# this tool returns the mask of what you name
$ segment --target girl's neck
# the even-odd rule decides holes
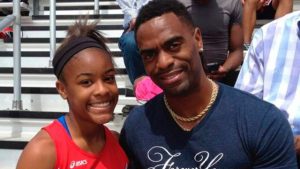
[[[78,123],[75,117],[74,117],[71,112],[69,115],[66,115],[66,122],[70,132],[72,140],[77,146],[86,151],[92,153],[97,154],[101,151],[105,144],[106,139],[105,130],[103,125],[97,125],[89,123]]]

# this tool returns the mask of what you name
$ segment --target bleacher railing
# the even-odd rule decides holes
[[[94,14],[96,14],[94,15],[99,14],[99,0],[95,0],[94,3],[95,1],[94,6]]]
[[[49,67],[53,66],[52,65],[52,61],[56,50],[56,0],[50,0],[50,54]],[[99,0],[95,0],[94,3],[94,14],[97,15],[99,14]]]
[[[11,15],[6,16],[0,23],[0,30],[3,30],[5,27],[10,26],[13,22],[13,79],[13,93],[13,98],[12,109],[15,110],[23,110],[21,95],[21,33],[21,29],[20,0],[13,0],[13,14]],[[56,0],[50,0],[50,59],[49,63],[50,62],[49,66],[51,67],[52,66],[52,62],[56,48]],[[99,14],[99,0],[95,0],[94,7],[94,13],[95,15]],[[36,13],[36,7],[34,9],[34,13]],[[34,2],[34,6],[36,6],[36,2],[35,4]]]
[[[50,12],[49,16],[50,20],[50,54],[49,67],[52,67],[52,62],[56,49],[56,0],[50,0]]]
[[[20,11],[20,0],[13,0],[13,15],[9,15],[5,17],[5,18],[0,24],[0,30],[1,30],[13,23],[13,79],[13,91],[14,89],[12,108],[14,110],[21,110],[23,109],[22,105],[21,94],[21,56],[20,33],[21,27],[20,16],[21,18]]]

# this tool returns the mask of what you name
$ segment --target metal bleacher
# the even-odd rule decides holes
[[[22,150],[27,143],[41,128],[60,116],[68,112],[67,102],[60,98],[55,88],[55,76],[53,75],[51,66],[49,66],[50,47],[49,14],[49,0],[29,0],[29,7],[24,4],[21,5],[22,10],[30,10],[29,16],[21,16],[21,93],[23,110],[12,110],[13,98],[13,41],[10,39],[0,40],[0,141],[0,169],[12,169],[16,167],[17,160]],[[115,120],[106,125],[113,130],[120,131],[126,117],[122,112],[122,108],[126,105],[137,105],[138,103],[133,95],[132,88],[129,81],[117,42],[123,31],[122,25],[123,21],[123,15],[121,10],[115,0],[100,0],[99,7],[99,14],[93,14],[94,6],[94,0],[56,0],[56,43],[58,47],[65,36],[67,28],[71,25],[81,16],[89,15],[89,21],[99,20],[98,28],[109,40],[108,46],[113,53],[113,57],[118,71],[117,78],[117,84],[120,92],[119,101],[115,111]],[[11,8],[13,3],[3,2],[0,1],[0,8]],[[294,10],[300,10],[300,0],[294,0]],[[257,21],[257,28],[270,21]],[[39,1],[38,6],[33,6],[33,1]]]

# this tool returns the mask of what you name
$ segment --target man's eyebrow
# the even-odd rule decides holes
[[[139,50],[139,53],[142,55],[146,53],[150,53],[155,51],[155,48],[150,48],[148,49],[143,49]]]
[[[174,42],[175,41],[182,41],[184,38],[181,36],[175,36],[169,39],[162,44],[167,45],[168,45]]]
[[[181,42],[185,39],[181,36],[175,36],[171,38],[164,42],[163,45],[164,49],[166,47],[167,48],[175,42]]]
[[[163,46],[169,45],[175,41],[182,41],[184,38],[183,37],[179,35],[180,36],[175,36],[167,40],[163,43]],[[155,51],[155,49],[154,48],[150,48],[148,49],[141,49],[139,52],[141,55],[145,53],[147,53]]]

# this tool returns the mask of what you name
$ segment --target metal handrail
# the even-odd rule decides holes
[[[49,13],[50,17],[50,54],[49,67],[52,67],[52,62],[56,49],[56,0],[50,0],[50,15]]]
[[[50,0],[50,52],[49,67],[52,67],[52,63],[53,59],[56,49],[56,14],[56,0]],[[94,3],[94,13],[95,15],[99,14],[99,0],[95,0]]]
[[[23,110],[23,107],[21,97],[21,42],[20,38],[21,28],[20,1],[18,0],[13,0],[13,15],[9,15],[4,18],[0,23],[0,30],[1,30],[13,23],[13,77],[14,83],[13,87],[14,91],[12,107],[13,110]],[[56,0],[50,0],[50,63],[50,67],[52,66],[52,62],[56,48]],[[94,14],[99,14],[99,0],[95,0],[94,9]]]
[[[99,14],[99,0],[95,0],[94,3],[95,1],[94,6],[94,14],[96,14],[94,15]]]
[[[14,93],[12,107],[13,110],[21,110],[23,109],[21,97],[21,52],[20,35],[21,29],[20,2],[19,0],[13,0],[13,15],[15,18],[13,26],[13,69],[14,87],[13,85]]]
[[[21,28],[20,1],[18,0],[13,0],[13,14],[11,15],[6,16],[0,23],[0,30],[2,30],[13,23],[13,96],[12,109],[15,110],[23,110],[23,107],[21,97],[21,42],[20,38]]]

